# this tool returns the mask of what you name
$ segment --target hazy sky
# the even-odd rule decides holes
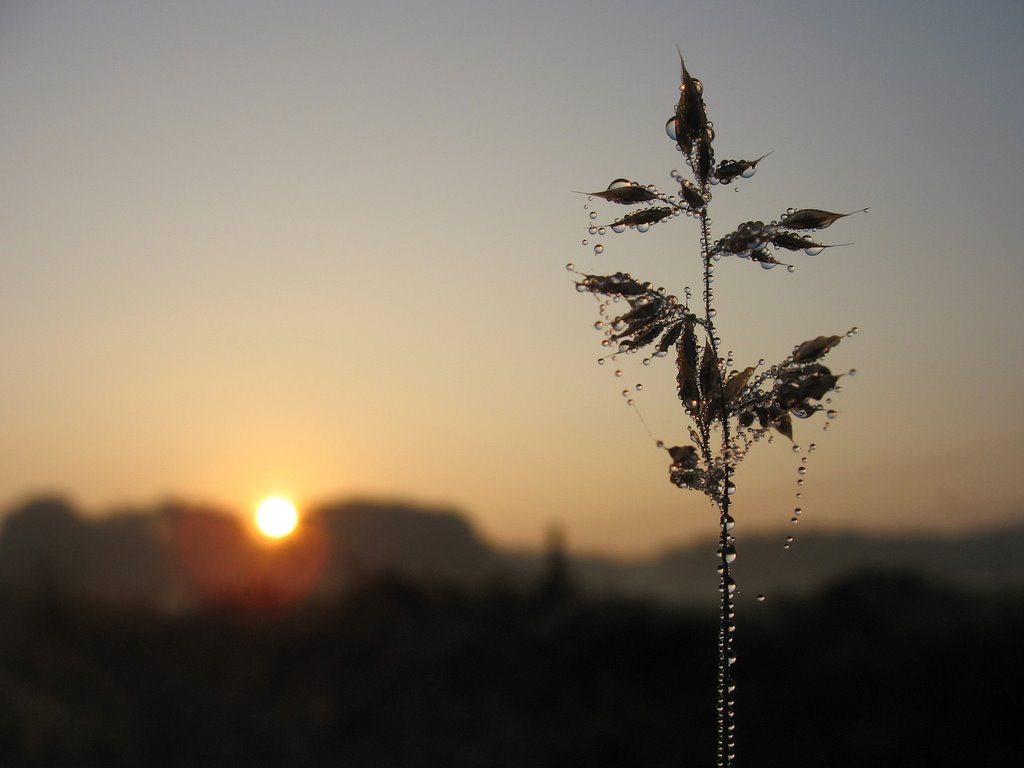
[[[283,493],[305,503],[358,495],[457,505],[497,544],[537,544],[550,521],[565,524],[571,547],[636,554],[715,531],[716,515],[704,497],[669,485],[667,463],[619,392],[643,382],[637,403],[654,436],[674,443],[686,437],[670,360],[600,366],[595,302],[574,292],[566,261],[590,272],[625,270],[677,292],[700,283],[695,224],[685,219],[580,245],[589,223],[577,190],[597,190],[621,175],[668,189],[681,158],[662,131],[678,93],[677,43],[704,86],[719,158],[769,156],[753,179],[718,192],[712,209],[717,235],[746,219],[772,219],[790,206],[872,210],[835,224],[822,238],[855,245],[794,258],[795,274],[723,260],[716,282],[721,337],[741,365],[782,358],[803,339],[860,326],[828,359],[836,370],[858,369],[835,400],[839,418],[797,423],[796,443],[819,445],[809,459],[800,529],[958,529],[1024,518],[1021,298],[1024,286],[1021,227],[1024,6],[1017,2],[791,0],[775,2],[308,2],[5,2],[0,7],[0,498],[5,507],[34,492],[57,489],[95,511],[173,497],[208,501],[244,512],[267,493]],[[780,439],[753,452],[737,476],[736,532],[789,527],[798,459]],[[622,212],[601,204],[600,222]]]

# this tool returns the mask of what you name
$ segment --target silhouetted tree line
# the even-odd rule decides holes
[[[710,766],[714,757],[714,617],[635,601],[585,598],[555,569],[535,590],[465,591],[383,578],[335,602],[289,608],[254,600],[170,615],[65,597],[58,590],[0,596],[0,766],[140,766],[261,765],[387,768]],[[863,574],[807,600],[784,603],[742,617],[738,645],[739,766],[972,766],[1009,764],[1019,712],[1013,704],[1024,682],[1019,655],[1024,643],[1024,612],[1019,595],[969,596],[901,574]]]

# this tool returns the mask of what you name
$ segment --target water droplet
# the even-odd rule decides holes
[[[755,597],[757,601],[763,603],[766,599],[764,594],[759,594]]]
[[[639,383],[635,385],[636,392],[637,391],[643,391],[643,383]]]
[[[651,364],[651,358],[645,358],[642,360],[642,364],[646,366]]]
[[[798,474],[803,475],[805,475],[807,471],[806,467],[802,466],[798,467]]]
[[[817,447],[815,443],[811,443],[808,448],[809,452],[811,452],[815,451]]]
[[[592,225],[588,229],[588,233],[591,235],[596,235],[597,233],[597,227]]]
[[[794,537],[792,536],[787,536],[786,538],[786,542],[788,543],[792,543],[794,541]]]
[[[804,249],[804,253],[809,256],[814,256],[818,255],[823,251],[823,247],[814,247],[810,248]]]
[[[630,393],[628,390],[623,390],[621,394],[622,394],[623,397],[629,397]]]
[[[598,226],[598,235],[602,235],[606,234],[606,230],[604,226],[600,226],[599,228]]]
[[[617,369],[614,373],[615,377],[620,377],[623,375],[623,371],[621,369]]]
[[[598,365],[604,365],[606,361],[605,358],[599,358],[597,361]]]
[[[591,211],[589,214],[589,218],[592,220],[596,219],[598,215],[596,211]]]
[[[575,266],[573,262],[568,262],[565,266],[566,270],[569,271],[574,272],[575,270]]]
[[[800,507],[796,507],[795,509],[794,507],[793,513],[795,516],[799,516],[802,512],[802,510]]]
[[[604,246],[601,244],[596,244],[593,249],[595,254],[599,255],[603,253],[604,251]]]
[[[665,130],[668,137],[674,141],[678,141],[678,130],[677,126],[678,122],[677,117],[674,115],[669,118],[665,125]]]
[[[857,370],[855,369],[851,369],[848,371],[848,375],[852,377],[857,375]]]
[[[616,223],[611,225],[612,232],[617,233],[622,233],[626,228],[625,224],[620,223]]]
[[[726,491],[727,495],[733,495],[736,491],[736,485],[731,481],[726,482]]]
[[[826,412],[826,414],[827,418],[831,420],[831,419],[835,419],[837,415],[837,411],[831,409]]]
[[[797,481],[797,485],[799,486],[803,486],[805,484],[805,480],[803,478],[799,478]]]
[[[793,453],[799,453],[801,449],[799,445],[793,445],[791,449]]]
[[[735,525],[735,521],[731,516],[727,515],[724,520],[725,527],[727,531],[731,531]]]
[[[646,233],[650,228],[650,224],[646,223],[641,223],[636,226],[636,231],[640,233]]]
[[[634,400],[632,399],[627,399],[626,403],[628,407],[629,406],[633,406],[634,404]]]
[[[600,321],[596,321],[593,326],[595,330],[603,330],[605,326],[604,322]]]
[[[794,516],[794,517],[791,518],[790,522],[795,525],[796,524],[799,522],[799,518]]]
[[[790,273],[795,273],[796,269],[796,265],[788,265],[787,268],[787,272]]]

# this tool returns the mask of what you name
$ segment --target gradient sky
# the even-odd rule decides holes
[[[666,459],[620,394],[624,385],[645,384],[637,403],[654,436],[676,443],[686,437],[670,361],[600,367],[595,303],[575,293],[565,263],[596,273],[622,269],[678,292],[700,279],[695,224],[687,219],[604,238],[603,256],[581,246],[588,222],[578,190],[597,190],[621,175],[668,189],[681,158],[663,132],[678,88],[677,43],[704,86],[719,158],[771,155],[739,190],[722,189],[711,205],[717,235],[746,219],[772,219],[789,206],[872,211],[835,224],[822,239],[856,244],[794,259],[795,274],[723,260],[716,282],[721,337],[741,365],[782,358],[804,338],[860,327],[827,361],[837,370],[858,369],[834,401],[841,415],[823,432],[823,418],[796,424],[796,443],[812,443],[800,528],[959,530],[1024,519],[1021,297],[1024,290],[1021,226],[1024,7],[1018,2],[780,0],[776,2],[310,2],[7,2],[0,7],[0,500],[6,507],[35,492],[59,490],[95,512],[173,497],[206,501],[247,513],[262,496],[281,492],[305,504],[357,495],[456,505],[496,544],[537,545],[550,522],[562,523],[573,548],[635,555],[715,532],[716,516],[705,497],[669,485]],[[752,453],[737,476],[736,532],[789,527],[798,459],[781,439]],[[601,222],[622,212],[600,204]]]

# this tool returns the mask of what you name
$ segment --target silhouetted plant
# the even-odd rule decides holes
[[[698,221],[700,254],[703,267],[703,307],[691,310],[689,288],[681,299],[623,272],[601,275],[578,272],[572,263],[567,268],[580,276],[576,290],[598,296],[602,320],[595,325],[606,334],[602,344],[613,349],[611,357],[647,350],[653,358],[675,355],[678,397],[690,420],[688,445],[664,446],[670,456],[669,479],[674,485],[706,494],[718,510],[720,529],[718,557],[721,596],[718,647],[718,766],[731,766],[734,756],[733,648],[735,583],[730,570],[736,556],[730,500],[736,467],[754,444],[775,431],[793,440],[793,419],[806,419],[826,408],[821,402],[838,387],[839,377],[820,361],[844,336],[822,335],[800,343],[782,362],[764,367],[764,362],[734,370],[731,353],[725,361],[720,355],[721,341],[716,332],[713,286],[714,263],[729,255],[748,260],[768,269],[784,264],[775,257],[780,250],[814,255],[831,246],[816,241],[806,232],[824,229],[850,213],[837,213],[811,208],[790,209],[772,222],[747,221],[716,241],[712,237],[709,210],[714,186],[752,177],[766,154],[754,160],[714,160],[714,125],[708,120],[701,81],[690,74],[680,53],[681,75],[679,100],[665,127],[689,167],[693,180],[671,171],[679,191],[671,195],[620,177],[602,191],[589,193],[589,198],[637,208],[602,227],[591,223],[590,234],[620,233],[628,229],[645,232],[655,225],[684,215]],[[600,256],[605,246],[597,243],[593,251]]]

